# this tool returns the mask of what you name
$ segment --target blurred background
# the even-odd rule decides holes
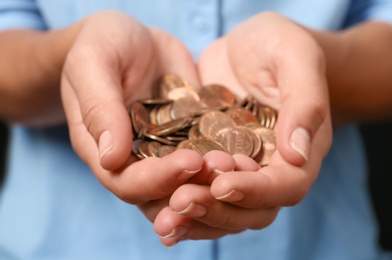
[[[372,196],[373,203],[380,228],[379,240],[380,244],[384,249],[392,251],[392,213],[390,209],[392,205],[392,140],[392,122],[385,122],[381,123],[361,125],[361,131],[364,137],[367,153],[369,160],[370,173],[369,178],[369,186]],[[5,124],[0,121],[0,189],[6,177],[4,173],[6,153],[6,148],[8,143],[9,133]]]
[[[370,174],[369,177],[369,188],[371,192],[374,206],[380,227],[380,231],[379,238],[381,246],[385,249],[392,251],[392,214],[391,210],[392,202],[392,152],[392,122],[386,122],[367,124],[361,126],[361,131],[364,137],[365,145],[367,149],[367,154],[369,161]]]
[[[8,130],[6,126],[3,122],[0,121],[0,190],[4,180],[5,176],[4,171],[5,165],[6,151],[8,139]]]

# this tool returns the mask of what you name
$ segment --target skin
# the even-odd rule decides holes
[[[0,32],[0,84],[0,116],[7,121],[35,127],[42,127],[67,122],[74,150],[91,169],[101,183],[121,199],[137,206],[154,225],[155,230],[164,245],[169,246],[186,239],[213,239],[248,229],[261,229],[272,223],[281,207],[295,205],[303,199],[317,177],[322,161],[329,149],[332,138],[331,110],[334,124],[389,117],[392,104],[387,86],[392,82],[389,70],[392,66],[392,50],[389,46],[392,38],[391,26],[377,22],[369,22],[339,33],[312,31],[274,13],[262,13],[243,22],[227,35],[208,46],[196,66],[185,46],[167,33],[144,26],[127,15],[112,10],[94,14],[63,30],[46,32],[26,31]],[[214,151],[202,157],[193,151],[180,150],[164,158],[150,158],[139,161],[132,155],[131,127],[126,107],[135,100],[150,96],[152,83],[165,72],[175,72],[198,85],[216,82],[226,85],[239,95],[253,94],[259,101],[280,110],[277,125],[277,150],[271,159],[269,166],[261,168],[250,159],[240,155],[230,155]]]

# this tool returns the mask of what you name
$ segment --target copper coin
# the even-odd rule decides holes
[[[132,124],[134,129],[136,133],[139,133],[141,129],[150,123],[150,117],[149,112],[141,102],[135,102],[131,105],[130,109],[130,112]]]
[[[167,135],[177,132],[177,131],[186,127],[189,126],[190,123],[192,119],[188,117],[189,118],[184,118],[175,120],[165,123],[161,125],[155,125],[151,124],[146,128],[146,132],[152,135],[156,136],[160,136]]]
[[[163,145],[159,147],[158,150],[159,157],[161,158],[167,155],[172,153],[173,152],[177,150],[176,146],[167,145]]]
[[[170,115],[171,107],[172,107],[172,103],[165,105],[158,108],[156,116],[156,120],[159,126],[160,125],[161,125],[169,122],[173,120],[172,119]]]
[[[231,155],[240,153],[246,155],[250,157],[253,151],[253,142],[251,138],[245,130],[237,127],[231,128],[232,127],[227,127],[221,129],[218,133],[215,140],[224,146]]]
[[[213,110],[215,111],[210,111],[202,115],[199,122],[199,128],[202,135],[207,138],[212,140],[216,139],[216,137],[220,129],[227,127],[232,127],[236,126],[236,124],[233,119],[223,112]]]
[[[254,129],[255,133],[259,135],[261,137],[263,144],[263,155],[261,161],[258,163],[263,166],[269,165],[268,164],[273,153],[275,152],[276,148],[276,134],[274,130],[267,128],[263,127],[259,127]]]
[[[153,94],[154,98],[159,98],[170,99],[169,96],[169,92],[176,88],[187,87],[189,88],[190,86],[189,82],[185,79],[175,74],[169,73],[164,75],[160,78]]]
[[[258,120],[256,116],[252,114],[252,112],[241,107],[232,107],[234,108],[230,108],[224,112],[227,114],[235,121],[237,125],[243,125],[250,122],[258,122]]]
[[[181,88],[176,88],[169,91],[168,94],[168,98],[172,100],[177,100],[182,98],[189,97],[194,99],[199,102],[200,98],[197,92],[194,90],[188,87],[179,87]]]
[[[201,104],[206,108],[211,109],[219,109],[231,107],[233,106],[236,100],[236,98],[232,92],[230,90],[223,86],[218,84],[210,84],[212,85],[207,85],[201,88],[199,92],[200,100]]]
[[[150,154],[150,156],[157,157],[159,157],[159,147],[162,146],[161,143],[160,143],[156,141],[152,141],[148,144],[147,148],[148,150],[148,154]]]
[[[174,100],[169,99],[165,99],[161,98],[162,99],[143,99],[138,102],[140,102],[144,104],[145,105],[165,105],[170,103]]]
[[[137,155],[140,159],[144,158],[145,157],[139,156],[138,148],[142,140],[143,139],[135,139],[137,140],[133,140],[132,146],[132,150],[133,154]]]
[[[170,141],[176,142],[180,142],[184,140],[185,140],[189,139],[185,136],[165,136],[165,140],[166,139]]]
[[[149,151],[148,146],[150,143],[150,141],[142,140],[139,144],[137,150],[138,153],[141,157],[146,158],[151,156],[150,152]]]
[[[200,115],[205,109],[201,106],[200,102],[192,97],[183,97],[173,102],[170,112],[170,115],[172,119],[176,119],[188,117],[196,115]]]
[[[150,111],[150,122],[156,125],[158,125],[157,117],[157,113],[159,108],[159,106],[154,106]]]
[[[254,130],[249,127],[245,126],[237,126],[237,128],[244,129],[242,130],[246,131],[249,136],[250,136],[253,143],[253,150],[251,155],[249,156],[252,158],[256,158],[260,155],[263,150],[263,144],[260,136],[253,131]]]
[[[161,137],[150,134],[148,132],[144,132],[143,135],[144,136],[152,140],[158,141],[159,142],[163,144],[170,145],[176,145],[176,142],[171,141]]]
[[[180,149],[188,149],[193,150],[197,152],[201,155],[203,155],[210,151],[214,150],[218,150],[226,152],[228,151],[222,145],[217,142],[211,140],[205,139],[199,139],[197,140],[188,140],[180,143],[177,148]]]
[[[193,125],[190,129],[188,135],[189,139],[191,140],[202,139],[203,137],[201,133],[198,125]]]

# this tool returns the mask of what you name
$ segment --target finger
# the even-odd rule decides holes
[[[106,55],[100,55],[105,50],[83,47],[75,49],[69,56],[67,60],[67,68],[63,75],[63,82],[67,82],[74,92],[79,104],[79,111],[72,109],[68,113],[80,113],[86,128],[96,142],[99,153],[99,157],[102,167],[110,170],[114,170],[122,166],[129,157],[131,152],[132,140],[132,130],[128,112],[125,106],[122,85],[123,74],[119,65],[121,62],[110,57],[116,55],[112,52]],[[88,46],[89,40],[82,44]],[[146,64],[140,64],[142,68]],[[78,115],[69,115],[75,117]],[[133,58],[138,59],[135,55]]]
[[[170,196],[168,196],[166,197],[161,199],[149,201],[145,203],[141,203],[137,205],[138,207],[147,219],[153,223],[155,220],[155,219],[160,211],[169,205]]]
[[[325,77],[320,70],[314,69],[318,66],[305,67],[295,73],[291,72],[286,66],[281,66],[281,72],[278,84],[282,85],[282,103],[277,124],[277,146],[281,154],[287,161],[296,165],[301,165],[308,161],[311,150],[313,138],[319,129],[321,125],[330,120],[329,111],[328,96]],[[331,134],[325,135],[325,153],[322,155],[325,156],[330,144]],[[293,66],[302,66],[299,64],[287,64],[288,67]],[[313,65],[316,61],[307,63]],[[302,99],[302,103],[297,101]]]
[[[318,151],[311,155],[311,160],[304,166],[298,167],[288,163],[277,152],[271,159],[270,165],[266,166],[255,172],[244,171],[240,172],[228,172],[220,175],[215,179],[211,185],[211,194],[217,199],[221,201],[229,202],[235,205],[247,208],[259,208],[283,206],[291,206],[297,204],[304,198],[317,177],[322,161]]]
[[[177,214],[167,207],[162,210],[158,215],[155,220],[154,225],[154,229],[156,233],[160,236],[160,240],[164,245],[169,247],[174,245],[180,241],[189,239],[193,240],[208,239],[216,239],[229,234],[234,234],[242,232],[244,230],[229,230],[211,227],[207,225],[188,217]]]
[[[206,185],[210,185],[215,178],[215,177],[224,172],[231,171],[235,170],[235,162],[232,156],[224,152],[220,151],[214,151],[207,152],[203,157],[204,162],[202,170],[199,172],[189,180],[189,182],[199,184]]]
[[[198,153],[191,150],[182,149],[174,152],[162,158],[156,158],[150,157],[134,163],[127,167],[119,173],[113,172],[107,172],[99,171],[97,175],[100,180],[105,183],[107,188],[117,195],[120,199],[133,204],[137,204],[152,200],[163,198],[173,193],[179,186],[183,184],[200,171],[203,165],[203,159]]]
[[[225,203],[215,199],[211,194],[208,186],[204,186],[192,184],[184,184],[175,191],[171,197],[169,204],[171,209],[175,212],[184,216],[190,217],[212,227],[230,230],[259,229],[266,227],[275,219],[277,212],[277,208],[266,208],[252,209],[235,206],[229,203]]]
[[[137,162],[133,159],[133,163],[123,169],[119,172],[114,172],[108,171],[102,168],[97,158],[98,154],[94,140],[85,127],[80,114],[75,113],[80,116],[69,116],[68,122],[74,126],[70,128],[70,134],[73,146],[83,161],[85,161],[92,170],[102,184],[123,200],[135,204],[145,202],[149,200],[162,198],[172,193],[177,187],[185,182],[200,170],[203,165],[203,158],[197,153],[190,150],[180,150],[168,155],[163,158],[147,158]],[[63,88],[64,96],[70,98],[64,98],[64,102],[71,107],[77,107],[77,103],[76,99],[72,98],[72,89],[68,88]]]
[[[258,171],[261,167],[259,163],[247,156],[243,154],[236,154],[232,156],[235,161],[235,166],[236,164],[235,170],[238,171]]]

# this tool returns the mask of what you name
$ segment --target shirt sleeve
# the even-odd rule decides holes
[[[30,29],[44,30],[47,28],[38,8],[36,1],[32,0],[0,0],[0,30],[29,28]]]
[[[351,4],[348,12],[346,21],[344,27],[349,27],[355,24],[360,22],[373,20],[377,21],[381,21],[388,22],[392,24],[392,0],[351,0]]]

